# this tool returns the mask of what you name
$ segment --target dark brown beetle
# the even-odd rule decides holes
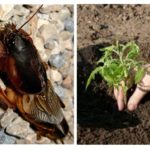
[[[10,107],[17,108],[22,116],[34,126],[39,134],[47,137],[54,140],[61,139],[66,136],[69,131],[69,127],[61,109],[65,107],[58,96],[54,91],[50,81],[47,79],[46,70],[45,66],[40,57],[36,48],[33,43],[32,39],[22,28],[36,13],[29,19],[29,20],[18,29],[17,30],[15,24],[6,24],[3,30],[0,31],[0,72],[2,75],[3,80],[6,84],[7,87],[5,91],[1,91],[0,98]],[[41,6],[37,11],[42,7]]]

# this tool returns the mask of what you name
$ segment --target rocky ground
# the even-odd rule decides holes
[[[65,103],[66,107],[64,111],[65,116],[69,124],[72,134],[74,129],[73,124],[73,101],[74,97],[73,92],[73,78],[74,74],[73,55],[73,40],[74,34],[73,9],[73,5],[44,5],[42,9],[38,12],[30,22],[22,28],[29,33],[30,33],[35,45],[36,46],[43,61],[49,64],[49,68],[47,72],[49,78],[50,78],[56,92],[60,97],[64,103]],[[50,144],[54,142],[45,137],[43,137],[39,140],[36,139],[36,134],[32,128],[31,128],[29,123],[24,120],[16,113],[12,109],[8,109],[5,111],[2,109],[0,109],[0,123],[2,128],[0,130],[0,143],[5,144],[30,144],[34,143],[43,144]],[[10,22],[15,23],[19,27],[35,12],[39,5],[0,5],[0,11],[1,21]],[[64,140],[64,142],[69,144],[73,143],[73,138],[67,137]]]

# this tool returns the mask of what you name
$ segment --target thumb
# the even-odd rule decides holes
[[[130,98],[128,102],[128,107],[127,105],[128,109],[128,110],[132,111],[136,109],[139,103],[146,94],[147,92],[140,89],[141,88],[136,87],[136,89],[133,94]]]

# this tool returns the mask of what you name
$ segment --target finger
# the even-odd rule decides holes
[[[123,110],[124,106],[124,96],[122,87],[119,87],[119,91],[117,99],[118,109],[119,111]]]
[[[145,74],[144,78],[142,80],[138,85],[138,87],[144,90],[145,91],[150,91],[150,75],[146,74]]]
[[[141,90],[137,87],[135,91],[131,97],[130,98],[128,102],[128,106],[127,106],[130,111],[132,111],[136,109],[139,103],[146,94],[147,92]]]
[[[116,89],[118,88],[114,88],[114,94],[116,101],[118,99],[118,95],[119,91]]]

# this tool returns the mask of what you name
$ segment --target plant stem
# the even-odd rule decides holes
[[[123,97],[124,103],[126,106],[127,102],[127,92],[126,85],[125,81],[121,81],[121,83],[123,90]]]
[[[127,105],[127,93],[128,92],[124,93],[124,104]]]

